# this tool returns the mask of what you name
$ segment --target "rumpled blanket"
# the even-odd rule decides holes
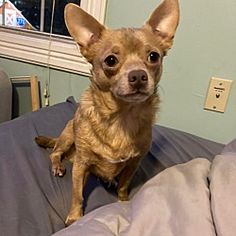
[[[72,118],[77,107],[75,100],[71,96],[66,102],[43,108],[35,112],[31,112],[11,121],[0,124],[0,236],[49,236],[65,227],[64,223],[70,207],[71,197],[71,163],[66,163],[66,175],[62,178],[55,178],[51,172],[51,163],[49,157],[49,151],[40,147],[34,142],[34,138],[39,135],[57,137],[62,131],[68,121]],[[149,152],[143,159],[130,185],[130,197],[134,196],[143,184],[166,168],[183,163],[200,156],[212,161],[215,155],[221,153],[225,145],[217,143],[177,130],[155,125],[153,128],[153,138],[152,145]],[[84,208],[86,214],[102,206],[117,202],[116,190],[99,179],[91,175],[84,190]],[[92,234],[78,234],[87,236]]]
[[[69,227],[53,235],[56,236],[98,235],[107,236],[113,235],[145,236],[211,236],[215,235],[226,236],[236,236],[236,153],[231,150],[216,156],[212,162],[203,158],[197,158],[183,164],[176,165],[166,169],[148,181],[143,186],[133,197],[130,201],[113,203],[93,211],[82,218]]]

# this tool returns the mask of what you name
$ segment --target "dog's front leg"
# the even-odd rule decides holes
[[[140,158],[136,158],[138,159],[133,160],[124,168],[119,176],[118,188],[117,191],[118,195],[118,199],[121,201],[127,201],[128,199],[128,188],[133,176],[135,173],[139,164],[140,160]]]
[[[86,183],[88,175],[88,169],[86,165],[76,159],[73,164],[72,175],[72,198],[71,207],[65,223],[66,225],[67,226],[71,224],[83,216],[83,189]]]
[[[74,142],[73,122],[73,120],[70,120],[67,124],[66,126],[57,140],[52,153],[51,153],[50,157],[52,164],[52,170],[54,175],[57,176],[63,176],[65,172],[65,168],[63,164],[61,159],[63,154],[67,152],[70,149]]]

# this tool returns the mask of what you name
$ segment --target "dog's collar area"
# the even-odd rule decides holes
[[[112,164],[116,164],[121,163],[128,161],[131,157],[128,157],[124,159],[121,158],[117,160],[113,160],[106,158],[104,158],[106,161]]]

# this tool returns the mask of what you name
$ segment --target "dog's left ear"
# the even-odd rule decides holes
[[[164,0],[155,10],[151,15],[149,19],[146,23],[144,27],[150,28],[151,26],[151,29],[157,36],[161,38],[161,43],[163,47],[165,52],[167,52],[167,50],[171,48],[173,41],[174,36],[179,22],[179,5],[178,0]]]

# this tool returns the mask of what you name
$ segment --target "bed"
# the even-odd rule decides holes
[[[53,234],[57,236],[92,235],[158,235],[162,236],[175,235],[214,235],[219,232],[223,235],[234,235],[236,228],[232,225],[233,214],[236,213],[234,196],[236,192],[235,180],[236,156],[236,141],[228,145],[217,143],[180,131],[156,125],[153,128],[153,141],[149,152],[143,160],[130,186],[130,202],[117,202],[115,189],[96,177],[90,176],[84,192],[85,204],[85,216],[66,229],[64,222],[70,207],[71,193],[71,163],[66,163],[67,173],[62,179],[53,176],[50,169],[49,150],[38,147],[34,140],[35,136],[39,135],[58,136],[69,119],[71,119],[78,105],[71,96],[65,102],[30,113],[8,122],[2,123],[0,127],[0,223],[1,235],[12,236],[47,236]]]

